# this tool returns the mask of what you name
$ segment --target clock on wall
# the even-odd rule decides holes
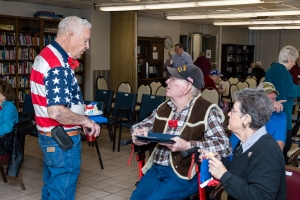
[[[172,47],[172,38],[170,36],[166,36],[164,41],[164,45],[166,49],[168,49]]]

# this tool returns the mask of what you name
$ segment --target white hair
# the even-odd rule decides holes
[[[286,46],[282,48],[279,54],[278,61],[280,63],[288,63],[288,58],[292,61],[290,62],[295,62],[297,59],[299,55],[299,54],[296,48],[292,46]]]
[[[58,26],[58,30],[57,35],[63,34],[70,30],[77,34],[79,34],[82,30],[83,27],[90,28],[91,30],[92,26],[90,22],[89,22],[85,19],[80,18],[76,16],[68,16],[61,21]]]

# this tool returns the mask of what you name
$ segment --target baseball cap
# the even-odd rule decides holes
[[[269,82],[264,82],[260,83],[257,87],[258,90],[263,90],[268,94],[272,92],[274,92],[278,94],[280,93],[275,89],[275,88],[273,84]]]
[[[177,78],[187,80],[185,81],[191,82],[193,86],[200,90],[204,87],[204,77],[202,72],[201,69],[193,64],[188,64],[177,68],[167,67],[169,73],[173,76]]]
[[[224,76],[216,69],[212,71],[211,70],[210,75],[217,75]]]

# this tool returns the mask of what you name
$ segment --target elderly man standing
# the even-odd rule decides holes
[[[193,61],[190,55],[184,51],[183,46],[181,43],[179,43],[175,45],[175,51],[176,53],[172,55],[171,60],[169,59],[166,61],[164,65],[167,66],[174,67],[172,68],[177,68],[181,66],[189,64],[193,64]]]
[[[39,145],[44,154],[44,160],[43,177],[44,185],[42,189],[42,200],[59,200],[66,199],[70,200],[75,199],[76,186],[80,170],[81,160],[81,151],[80,130],[82,126],[85,133],[91,135],[98,136],[101,128],[94,122],[84,115],[84,103],[80,89],[73,70],[80,64],[76,60],[89,48],[89,44],[91,24],[87,20],[74,16],[64,18],[59,24],[57,35],[55,41],[43,49],[35,59],[30,79],[32,99],[35,111],[37,128],[39,132]],[[62,126],[63,130],[57,134],[62,135],[65,130],[65,134],[69,135],[74,145],[68,150],[63,150],[52,137],[51,130],[58,126]]]
[[[194,172],[190,177],[188,174],[191,162],[191,158],[183,158],[180,152],[196,146],[213,152],[218,152],[224,156],[228,156],[231,151],[231,147],[222,125],[224,118],[223,112],[218,106],[207,101],[202,98],[200,92],[204,85],[203,74],[199,68],[192,64],[175,68],[167,67],[171,77],[165,82],[168,84],[166,95],[170,97],[170,101],[165,102],[153,111],[152,115],[143,121],[133,126],[131,131],[133,142],[137,145],[143,145],[147,144],[136,139],[135,135],[146,135],[150,132],[154,132],[174,135],[174,144],[158,143],[152,151],[151,155],[143,169],[144,174],[136,189],[132,194],[131,200],[150,199],[183,199],[198,191],[197,177]]]

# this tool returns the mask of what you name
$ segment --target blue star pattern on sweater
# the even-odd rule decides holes
[[[83,99],[81,91],[79,85],[75,76],[73,72],[70,68],[64,67],[55,67],[57,68],[53,68],[48,71],[44,78],[46,94],[47,106],[58,105],[64,105],[69,108],[72,105],[79,105],[83,104]]]

